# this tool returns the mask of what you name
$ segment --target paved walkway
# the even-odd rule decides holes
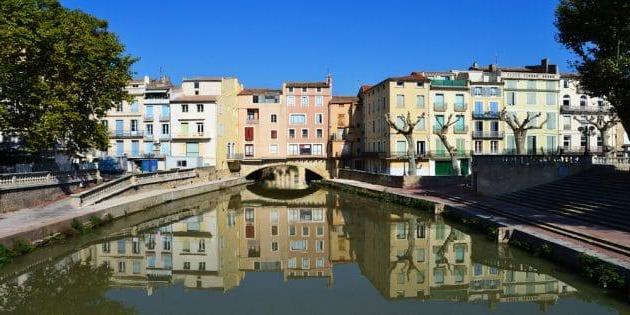
[[[213,181],[196,183],[179,187],[172,189],[161,189],[142,192],[131,195],[113,198],[94,205],[82,207],[75,207],[70,197],[43,207],[22,209],[14,212],[4,213],[0,215],[0,240],[18,234],[47,227],[54,224],[63,222],[74,218],[101,211],[110,207],[127,203],[131,201],[138,200],[154,196],[158,196],[165,193],[182,190],[234,180],[236,178],[229,178]]]
[[[403,196],[422,199],[450,206],[493,221],[534,236],[547,240],[551,240],[563,245],[609,261],[630,270],[630,256],[613,251],[588,242],[573,238],[530,224],[515,220],[480,209],[479,206],[485,206],[507,212],[542,220],[558,227],[630,247],[630,233],[617,230],[609,227],[587,224],[581,221],[545,212],[535,210],[491,198],[486,198],[462,187],[447,188],[438,190],[393,188],[345,179],[334,179],[329,181],[377,191],[387,192]]]

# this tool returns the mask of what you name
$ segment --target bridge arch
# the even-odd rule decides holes
[[[294,161],[269,162],[265,163],[250,164],[246,164],[242,163],[240,172],[242,176],[246,177],[254,173],[254,172],[262,170],[266,168],[270,168],[282,166],[291,166],[307,170],[316,174],[324,179],[331,179],[330,173],[328,169],[326,160],[322,159],[322,160]]]

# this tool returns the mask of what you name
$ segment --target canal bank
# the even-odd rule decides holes
[[[77,224],[88,224],[95,221],[116,219],[122,217],[148,209],[152,207],[193,196],[246,184],[251,182],[242,177],[231,178],[195,183],[174,188],[145,191],[134,194],[112,198],[94,205],[80,207],[71,199],[62,201],[48,207],[27,209],[4,214],[0,220],[0,244],[11,247],[18,242],[24,242],[36,245],[48,239],[57,237],[75,229]]]
[[[573,238],[570,234],[563,234],[557,233],[551,228],[528,223],[517,217],[511,217],[507,212],[503,216],[497,211],[479,206],[484,200],[473,194],[457,189],[452,191],[414,190],[388,187],[351,180],[343,179],[321,180],[318,185],[410,206],[422,210],[440,214],[468,225],[484,232],[494,239],[499,243],[505,243],[522,248],[536,255],[563,265],[580,272],[585,277],[605,287],[621,288],[630,298],[630,257],[622,253],[598,246],[602,244],[587,238],[579,238],[584,233],[575,232],[578,238]],[[601,240],[607,244],[616,240]]]

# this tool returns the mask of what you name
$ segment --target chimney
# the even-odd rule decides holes
[[[549,68],[549,63],[548,58],[543,58],[541,61],[541,65],[545,72],[548,72]]]
[[[328,74],[326,78],[326,82],[329,88],[332,88],[332,75],[330,74]]]
[[[479,67],[478,63],[475,61],[474,61],[472,65],[473,70],[474,69],[478,69]]]

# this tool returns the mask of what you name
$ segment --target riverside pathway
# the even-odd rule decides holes
[[[207,192],[222,188],[231,181],[238,180],[240,178],[228,178],[226,179],[191,184],[171,189],[159,189],[136,193],[136,194],[112,198],[91,206],[80,207],[74,206],[70,197],[43,207],[33,208],[28,208],[12,212],[4,213],[0,215],[0,241],[10,239],[14,239],[20,235],[27,235],[31,232],[49,230],[53,232],[51,227],[62,224],[73,219],[101,213],[107,209],[131,203],[135,201],[144,200],[151,198],[163,197],[164,194],[171,194],[187,190],[201,189],[205,186],[217,186]]]
[[[505,213],[547,222],[551,227],[574,232],[593,238],[630,248],[630,233],[620,231],[610,227],[584,223],[578,220],[528,208],[523,206],[517,206],[510,203],[492,198],[485,198],[469,190],[458,187],[437,190],[421,189],[407,189],[387,187],[348,179],[332,179],[328,182],[382,192],[439,203],[444,205],[480,218],[491,221],[529,235],[556,243],[560,245],[602,259],[630,271],[630,255],[625,254],[602,247],[588,240],[574,238],[561,233],[557,233],[533,224],[495,213],[489,209],[496,209]]]

